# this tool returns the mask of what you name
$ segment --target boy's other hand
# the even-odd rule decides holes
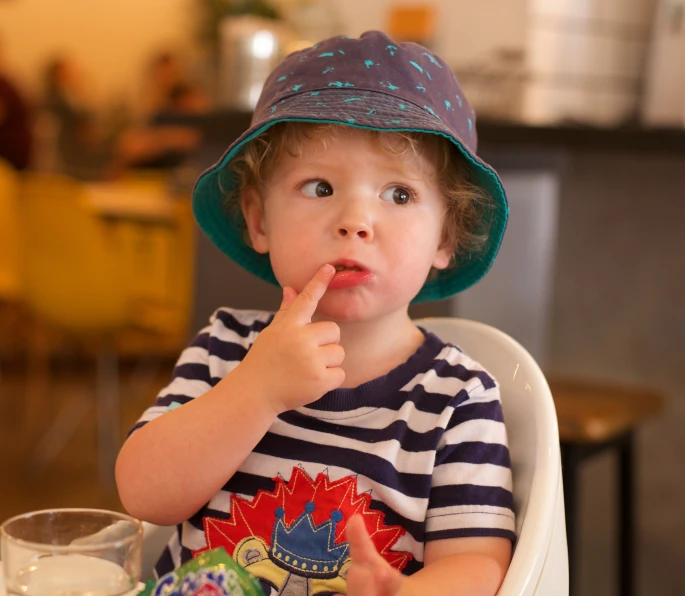
[[[361,515],[354,515],[349,521],[346,527],[346,537],[350,545],[350,553],[351,563],[347,575],[347,596],[393,596],[400,592],[404,579],[401,573],[390,565],[378,552],[367,531],[365,524]]]
[[[339,387],[346,375],[340,366],[344,359],[344,351],[340,344],[340,327],[332,321],[312,322],[312,318],[335,273],[335,268],[329,264],[321,267],[299,295],[292,287],[284,287],[282,303],[271,324],[261,332],[240,366],[243,371],[253,375],[262,395],[271,405],[277,414],[287,410],[291,410],[315,401],[328,392]]]

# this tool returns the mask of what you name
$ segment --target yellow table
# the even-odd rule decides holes
[[[103,219],[126,221],[145,224],[161,224],[172,225],[174,221],[174,199],[162,189],[143,187],[138,187],[133,185],[114,183],[90,183],[84,185],[87,204]]]

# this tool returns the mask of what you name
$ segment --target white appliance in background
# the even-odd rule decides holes
[[[656,126],[685,125],[685,68],[683,64],[685,57],[685,0],[660,0],[654,21],[650,48],[648,54],[642,110],[642,119],[645,124]]]
[[[219,83],[218,96],[220,107],[248,111],[252,111],[256,105],[264,83],[270,73],[286,55],[293,36],[286,26],[281,22],[250,15],[223,18],[219,26],[220,47],[219,56]]]
[[[638,115],[645,60],[656,0],[528,0],[526,44],[526,81],[522,109],[522,118],[530,123],[543,124],[570,121],[599,125],[613,126]]]
[[[559,196],[559,176],[557,172],[545,170],[499,171],[510,205],[510,219],[498,257],[488,274],[476,285],[454,297],[449,314],[490,324],[510,335],[525,347],[543,368],[545,364],[548,327],[555,261]]]

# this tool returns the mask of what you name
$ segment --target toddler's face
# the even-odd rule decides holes
[[[326,318],[341,321],[369,320],[405,309],[423,286],[431,267],[446,268],[451,255],[449,247],[440,246],[445,203],[434,178],[432,164],[424,157],[415,155],[410,151],[401,157],[389,154],[362,131],[348,128],[325,142],[318,138],[307,140],[298,156],[287,153],[275,166],[265,188],[262,207],[254,195],[247,195],[244,210],[253,247],[259,252],[269,254],[274,273],[281,286],[290,286],[300,292],[322,264],[331,263],[340,269],[319,305],[318,314]]]

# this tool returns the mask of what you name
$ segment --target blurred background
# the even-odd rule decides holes
[[[456,298],[411,309],[415,316],[459,316],[481,320],[503,329],[526,346],[560,387],[575,387],[558,407],[566,447],[599,452],[578,466],[573,570],[576,595],[631,594],[619,580],[621,571],[635,576],[635,594],[685,594],[685,579],[678,568],[685,560],[685,394],[685,247],[680,229],[685,218],[685,0],[430,0],[120,0],[114,4],[83,0],[0,0],[0,475],[0,519],[29,510],[61,506],[95,506],[121,510],[112,481],[112,464],[129,428],[168,380],[177,355],[218,306],[273,309],[279,304],[279,290],[250,277],[220,254],[194,226],[189,197],[194,181],[247,126],[265,76],[285,54],[335,34],[357,36],[367,29],[383,29],[399,41],[418,41],[441,55],[453,68],[477,112],[481,154],[501,173],[513,211],[499,262],[479,285]],[[616,476],[617,445],[628,436],[632,439],[634,557],[618,559],[626,538],[615,510],[626,487]]]

